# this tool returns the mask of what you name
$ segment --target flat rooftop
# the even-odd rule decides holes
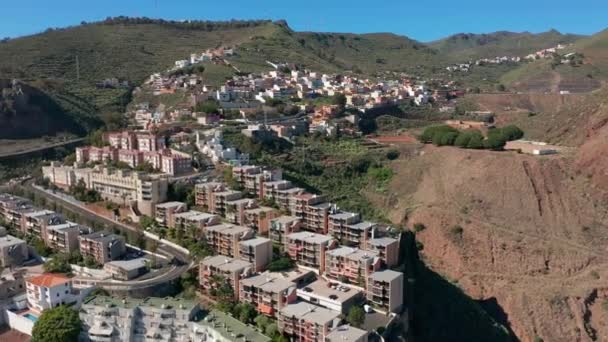
[[[359,217],[359,215],[358,213],[348,212],[342,212],[338,213],[329,215],[329,217],[334,219],[341,220],[345,220],[351,218]]]
[[[217,255],[219,256],[211,256],[204,259],[201,263],[206,266],[217,268],[225,272],[236,272],[252,266],[252,264],[248,262],[242,260],[229,257],[225,256]]]
[[[271,338],[260,333],[254,328],[228,315],[216,310],[212,310],[205,318],[198,323],[199,325],[211,327],[222,335],[226,341],[236,341],[242,338],[243,341],[256,342],[270,342]]]
[[[245,240],[241,241],[240,244],[245,246],[249,246],[253,247],[258,246],[265,244],[272,244],[271,240],[267,238],[262,237],[258,237],[253,239]]]
[[[372,228],[378,224],[372,222],[366,221],[362,222],[348,225],[349,228],[360,230],[363,230]]]
[[[146,259],[144,258],[135,258],[137,259],[127,260],[118,260],[107,262],[106,264],[121,268],[128,271],[131,270],[136,270],[138,269],[146,266]]]
[[[379,281],[388,282],[393,281],[393,280],[404,276],[402,272],[400,272],[389,270],[384,270],[382,271],[378,271],[371,274],[370,277],[372,280]]]
[[[159,208],[172,208],[181,206],[185,206],[186,204],[182,202],[174,201],[170,201],[172,202],[168,202],[157,204],[156,207]]]
[[[163,298],[155,297],[150,297],[143,299],[128,298],[126,297],[123,298],[107,296],[94,296],[84,301],[82,305],[89,305],[107,307],[116,307],[130,309],[137,307],[150,307],[163,308],[168,310],[171,309],[186,310],[191,311],[200,305],[195,301],[172,297]]]
[[[326,340],[332,341],[333,342],[337,341],[346,342],[350,342],[357,341],[368,334],[368,331],[364,330],[348,325],[342,325],[337,328],[330,333],[326,336]]]
[[[350,260],[357,261],[363,261],[368,259],[372,259],[378,257],[378,253],[374,251],[367,251],[356,248],[348,247],[340,247],[335,249],[327,251],[327,254],[336,257],[341,257],[346,258]]]
[[[325,325],[330,323],[335,320],[339,320],[340,314],[339,312],[334,311],[315,305],[304,302],[299,302],[294,304],[290,304],[284,307],[280,310],[281,314],[287,317],[295,317],[301,320],[303,320],[321,325]]]
[[[300,294],[317,298],[322,298],[327,300],[331,300],[339,303],[343,303],[361,294],[360,290],[353,289],[342,285],[334,284],[334,287],[331,287],[331,283],[323,279],[319,279],[314,282],[296,291],[300,296]]]
[[[369,244],[377,246],[387,246],[398,242],[396,239],[388,237],[384,237],[382,238],[378,238],[369,240],[368,243]]]
[[[0,249],[2,249],[6,247],[9,247],[25,243],[25,241],[11,235],[6,235],[1,237],[0,238]]]
[[[124,238],[116,234],[103,231],[99,231],[101,232],[97,232],[90,234],[80,236],[80,238],[97,241],[100,242],[110,242],[119,239],[124,239]]]
[[[291,288],[296,289],[296,284],[293,282],[285,278],[278,273],[265,272],[261,274],[241,280],[242,286],[252,286],[261,289],[266,292],[277,293],[287,290]]]
[[[288,239],[291,239],[303,241],[308,243],[321,244],[330,242],[333,238],[329,236],[310,232],[295,232],[297,233],[292,233],[288,235],[287,236]]]
[[[293,216],[281,215],[283,216],[280,216],[271,220],[279,223],[290,223],[294,221],[300,220],[300,218]]]
[[[227,224],[218,224],[220,225],[215,225],[207,227],[206,226],[205,233],[214,232],[225,234],[234,235],[245,233],[250,231],[250,228],[242,226]]]

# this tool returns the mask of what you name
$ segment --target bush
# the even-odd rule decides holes
[[[439,146],[453,146],[455,142],[455,141],[459,135],[459,133],[455,132],[451,132],[441,135],[440,142]]]
[[[523,138],[524,134],[524,132],[518,127],[514,125],[509,125],[500,129],[501,132],[506,141],[510,141],[517,140]]]
[[[473,134],[470,138],[467,144],[467,148],[472,149],[482,149],[484,146],[483,139],[484,141],[483,137],[480,132],[479,134]]]
[[[386,158],[390,160],[394,160],[398,158],[400,154],[401,153],[397,150],[391,150],[386,153]]]
[[[454,133],[459,134],[458,130],[457,130],[452,127],[445,125],[441,125],[439,126],[435,126],[427,127],[419,137],[419,140],[424,143],[433,143],[437,145],[440,140],[442,136],[448,133]]]
[[[420,223],[415,223],[413,227],[414,232],[419,232],[424,231],[422,230],[426,229],[426,226],[424,224]]]
[[[457,225],[450,227],[450,232],[452,236],[459,238],[462,237],[464,230],[461,226]]]
[[[488,137],[487,139],[483,141],[483,146],[488,149],[495,150],[501,150],[503,149],[505,145],[507,140],[506,139],[500,130],[492,130],[488,132]]]

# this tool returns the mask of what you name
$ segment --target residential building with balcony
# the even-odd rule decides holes
[[[333,213],[328,214],[328,233],[336,238],[336,239],[341,240],[343,233],[346,229],[346,226],[354,224],[360,222],[361,218],[359,213],[348,212],[344,211],[340,211]]]
[[[45,239],[47,246],[56,251],[68,254],[79,250],[79,242],[78,237],[81,235],[86,235],[92,232],[91,228],[73,222],[67,221],[65,223],[47,226],[46,233],[46,239]]]
[[[29,260],[29,253],[27,244],[25,241],[10,235],[6,234],[0,237],[0,267],[5,268],[10,268],[22,265],[24,261]]]
[[[279,169],[267,169],[257,166],[245,165],[247,166],[233,167],[233,178],[240,184],[241,184],[246,191],[260,198],[264,198],[264,187],[265,183],[270,182],[278,181],[282,179],[282,171]]]
[[[367,280],[370,274],[380,269],[382,263],[376,252],[360,250],[360,249],[348,247],[340,247],[326,252],[326,266],[325,275],[329,278],[343,283],[352,284],[365,289]]]
[[[240,283],[239,296],[239,300],[254,305],[259,313],[275,318],[277,314],[285,305],[296,302],[297,298],[296,292],[297,286],[295,283],[287,279],[279,273],[267,272],[244,279]]]
[[[225,191],[227,186],[223,183],[217,182],[206,182],[208,183],[195,184],[195,204],[208,210],[210,203],[212,199],[212,194],[218,192]]]
[[[399,313],[403,307],[403,301],[404,277],[403,273],[390,270],[384,270],[382,271],[374,272],[369,277],[367,289],[367,297],[368,303],[372,304],[377,309],[388,312]]]
[[[192,324],[198,321],[202,313],[199,304],[194,301],[175,298],[148,298],[144,299],[120,298],[105,296],[94,296],[84,301],[79,311],[79,315],[82,322],[82,329],[81,336],[82,340],[97,342],[121,342],[158,341],[201,341],[201,339],[194,339]]]
[[[202,289],[208,292],[217,285],[213,283],[215,276],[221,277],[231,285],[234,290],[236,299],[238,299],[241,280],[248,277],[253,273],[252,264],[242,260],[220,255],[216,256],[210,256],[205,258],[200,262],[199,271],[199,282]]]
[[[302,300],[340,313],[347,314],[349,309],[361,298],[363,297],[363,292],[343,285],[329,282],[326,280],[321,278],[303,287],[297,289],[297,297]]]
[[[204,233],[208,246],[214,250],[220,255],[232,257],[238,257],[240,249],[239,242],[250,239],[254,237],[254,231],[247,227],[228,224],[219,224],[204,228]]]
[[[247,209],[244,211],[245,219],[244,225],[251,228],[261,235],[267,235],[270,225],[271,220],[282,215],[276,208],[266,207],[262,206],[262,207]]]
[[[325,337],[325,342],[368,342],[369,338],[369,332],[349,325],[342,325],[335,329],[329,334]]]
[[[240,259],[251,263],[255,272],[261,272],[265,270],[268,265],[272,260],[272,241],[269,239],[261,237],[257,237],[249,240],[240,241],[239,246],[239,253],[238,255]]]
[[[399,256],[399,241],[396,239],[388,237],[381,237],[383,238],[370,239],[367,243],[367,250],[373,251],[377,253],[379,258],[381,259],[386,267],[389,268],[398,264]]]
[[[275,218],[270,221],[270,226],[269,237],[272,241],[274,243],[280,244],[283,249],[287,244],[287,236],[293,233],[299,232],[302,225],[300,218],[293,216],[280,216]]]
[[[295,261],[299,266],[307,268],[321,274],[325,271],[326,265],[326,251],[335,248],[337,245],[337,241],[328,236],[320,234],[308,232],[298,232],[287,235],[287,243],[286,250],[291,259]]]
[[[4,193],[0,193],[0,217],[5,223],[10,225],[14,227],[21,227],[22,222],[22,218],[24,214],[30,212],[35,211],[33,204],[29,200],[16,196],[9,194]]]
[[[307,193],[300,193],[302,194],[294,195],[290,201],[290,213],[294,216],[299,217],[302,221],[302,229],[315,232],[321,234],[327,234],[328,228],[328,218],[329,212],[332,206],[329,203],[325,202],[325,197],[323,196]]]
[[[28,307],[33,311],[40,313],[47,309],[54,308],[61,305],[70,304],[75,302],[79,299],[73,294],[72,287],[72,283],[71,279],[59,274],[47,273],[32,277],[26,279],[26,294]]]
[[[124,237],[112,233],[104,232],[96,232],[91,234],[85,235],[79,237],[79,246],[80,252],[83,257],[92,257],[100,266],[110,261],[116,260],[124,256],[126,252],[126,247]]]
[[[236,200],[243,198],[243,193],[238,191],[230,190],[224,190],[226,191],[215,192],[211,193],[207,211],[211,213],[217,214],[221,216],[225,216],[226,214],[227,203]]]
[[[0,302],[3,302],[12,298],[17,295],[20,295],[26,292],[26,287],[25,282],[24,275],[27,271],[24,269],[13,271],[7,268],[0,271]]]
[[[173,226],[174,218],[173,220],[174,214],[181,213],[187,211],[188,207],[186,203],[175,201],[157,204],[155,207],[155,218],[156,222],[162,226],[167,227]]]
[[[253,209],[258,207],[258,206],[255,200],[247,198],[238,199],[226,202],[226,206],[225,217],[227,221],[234,224],[245,225],[245,217],[246,219],[245,211],[248,209]]]
[[[47,227],[50,226],[66,223],[65,217],[51,210],[39,210],[26,213],[22,216],[21,229],[26,236],[35,237],[43,241],[46,241],[47,233]]]
[[[284,334],[290,336],[292,341],[301,342],[324,342],[326,338],[339,324],[341,320],[339,312],[304,302],[298,302],[296,303],[287,305],[279,311],[278,318],[278,329]]]
[[[376,234],[377,224],[372,222],[353,220],[355,219],[347,220],[336,220],[335,216],[341,214],[336,214],[333,219],[334,225],[331,224],[332,218],[329,219],[331,229],[329,233],[339,241],[343,245],[354,247],[358,247],[363,249],[367,247],[367,242],[373,238]],[[344,221],[336,225],[336,221]]]

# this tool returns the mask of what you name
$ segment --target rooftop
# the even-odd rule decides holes
[[[348,212],[340,212],[338,213],[329,215],[329,217],[335,219],[339,220],[343,220],[351,218],[359,217],[359,215],[358,213]]]
[[[240,244],[246,246],[250,246],[252,247],[261,245],[266,244],[271,244],[271,240],[263,237],[258,237],[252,239],[241,241]]]
[[[252,264],[248,262],[242,260],[224,256],[219,255],[217,256],[211,256],[207,257],[201,261],[201,264],[207,266],[217,268],[225,272],[237,272],[243,270],[243,269],[252,267]]]
[[[211,327],[222,335],[226,340],[236,341],[235,337],[241,336],[245,341],[254,342],[271,342],[270,338],[260,333],[254,328],[245,324],[238,320],[219,311],[213,310],[198,324]]]
[[[353,224],[348,225],[349,228],[360,230],[369,229],[377,225],[377,224],[372,222],[364,221],[365,222],[361,222]]]
[[[397,240],[393,238],[388,237],[384,237],[382,238],[378,238],[369,240],[368,243],[369,244],[379,246],[387,246],[389,245],[397,242]]]
[[[174,201],[170,201],[172,202],[168,202],[157,204],[156,207],[159,208],[172,208],[181,206],[185,206],[186,204],[182,202]]]
[[[301,219],[295,216],[281,215],[283,216],[280,216],[271,220],[279,223],[290,223],[294,221],[300,220]]]
[[[349,342],[356,341],[367,335],[368,331],[356,328],[349,325],[342,325],[334,330],[326,336],[326,340],[330,341],[334,341]]]
[[[281,314],[287,317],[295,317],[301,320],[303,320],[321,325],[325,325],[335,320],[339,320],[340,313],[311,304],[304,302],[299,302],[294,304],[290,304],[284,307],[280,310]]]
[[[279,293],[286,290],[290,288],[296,288],[296,284],[293,282],[285,278],[279,273],[266,272],[261,274],[241,280],[242,286],[253,286],[257,288],[261,289],[266,292]]]
[[[319,244],[326,243],[330,242],[333,238],[329,236],[315,233],[307,232],[295,232],[297,233],[292,233],[288,235],[287,236],[288,239],[300,240],[309,243]]]
[[[190,311],[198,307],[199,304],[195,301],[188,300],[181,298],[169,297],[165,298],[153,297],[149,297],[144,299],[126,298],[127,297],[122,298],[107,296],[95,296],[87,299],[82,303],[85,305],[90,305],[108,307],[117,307],[131,309],[137,307],[153,307],[167,309],[178,309]]]
[[[346,258],[350,260],[358,261],[362,261],[373,258],[378,256],[378,253],[374,251],[365,251],[357,248],[347,247],[340,247],[335,249],[327,251],[327,254],[336,257],[342,257]]]
[[[118,267],[125,270],[135,270],[146,266],[146,259],[144,258],[135,258],[137,259],[127,260],[118,260],[107,262],[106,265],[110,265],[113,266]]]
[[[302,288],[297,290],[298,294],[315,297],[321,297],[341,303],[343,303],[362,293],[358,290],[354,289],[341,285],[334,284],[334,287],[331,287],[331,283],[323,279],[319,279],[314,282]]]
[[[69,278],[61,274],[47,273],[33,277],[27,279],[27,283],[28,282],[37,286],[44,287],[53,287],[67,283],[71,281]]]
[[[400,277],[403,277],[403,273],[395,271],[389,270],[385,270],[381,271],[378,271],[371,274],[370,278],[373,280],[378,281],[389,282]]]
[[[228,224],[218,224],[220,225],[215,225],[207,227],[205,230],[206,233],[213,232],[217,232],[219,233],[233,235],[242,234],[250,231],[250,228],[244,227],[245,226],[240,226]]]
[[[120,239],[120,240],[124,239],[121,236],[111,233],[103,231],[99,231],[101,232],[95,232],[91,234],[80,236],[79,238],[97,241],[98,242],[109,242]]]
[[[0,249],[25,243],[25,241],[10,235],[7,235],[0,237]]]

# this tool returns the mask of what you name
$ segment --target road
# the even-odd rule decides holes
[[[0,154],[0,158],[4,158],[17,156],[31,153],[45,150],[62,146],[84,141],[87,138],[75,138],[77,139],[73,139],[66,141],[64,141],[34,148],[15,152],[8,153],[4,153]]]
[[[146,288],[166,283],[178,278],[191,268],[195,266],[188,254],[160,240],[157,251],[159,253],[174,258],[175,262],[169,271],[153,278],[143,280],[121,281],[116,281],[85,279],[81,278],[80,280],[113,290],[134,290]],[[106,226],[114,226],[121,230],[125,231],[138,232],[138,229],[123,223],[97,214],[91,210],[85,207],[78,201],[63,194],[53,192],[41,189],[33,185],[31,181],[24,183],[28,188],[43,196],[48,200],[53,202],[57,202],[69,210],[77,213],[89,219],[100,223]]]

